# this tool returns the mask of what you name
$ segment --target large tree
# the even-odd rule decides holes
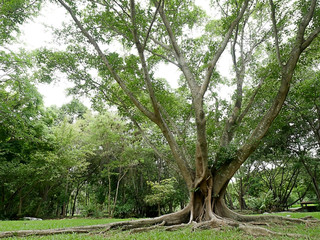
[[[247,0],[233,1],[213,1],[209,16],[191,0],[180,1],[90,0],[82,1],[56,0],[55,2],[64,7],[74,21],[58,34],[68,45],[68,53],[51,53],[44,51],[39,56],[40,63],[55,69],[58,65],[60,70],[66,72],[77,85],[74,90],[94,95],[94,104],[101,107],[104,103],[101,99],[118,107],[119,111],[131,118],[137,126],[142,126],[147,121],[153,122],[158,128],[169,146],[176,164],[190,192],[190,202],[183,210],[154,219],[131,223],[130,226],[164,222],[169,225],[198,221],[213,226],[228,224],[234,225],[236,221],[253,221],[257,218],[237,214],[228,209],[224,201],[225,190],[231,178],[257,147],[281,109],[289,91],[291,81],[302,54],[308,51],[316,51],[311,46],[318,41],[320,8],[318,1],[251,1]],[[226,51],[229,42],[230,46],[235,75],[230,81],[235,87],[232,104],[222,112],[222,102],[218,94],[223,78],[218,74],[217,63]],[[156,68],[162,63],[173,64],[181,73],[179,89],[171,89],[163,80],[155,77]],[[50,69],[46,68],[38,76],[50,77]]]

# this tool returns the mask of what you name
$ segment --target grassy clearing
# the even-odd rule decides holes
[[[12,240],[17,239],[35,240],[42,239],[62,240],[67,239],[87,239],[91,240],[102,239],[109,239],[113,240],[126,239],[134,239],[138,240],[153,239],[166,239],[170,240],[183,239],[207,240],[226,239],[252,240],[255,239],[281,239],[288,240],[293,238],[281,236],[277,237],[255,237],[247,235],[239,230],[229,227],[222,230],[206,230],[192,231],[190,226],[184,228],[173,232],[169,232],[159,229],[148,232],[139,233],[135,234],[131,234],[127,231],[114,230],[105,233],[87,234],[68,234],[48,236],[38,237],[14,238],[8,238]],[[47,229],[78,226],[102,224],[119,221],[127,220],[129,219],[63,219],[61,220],[27,221],[4,221],[0,222],[0,231],[20,230],[25,229],[31,230],[34,229]],[[268,229],[279,232],[302,234],[308,238],[302,238],[303,239],[320,239],[320,225],[316,225],[306,226],[302,224],[295,224],[279,225],[273,224]],[[307,213],[278,213],[274,214],[284,216],[291,215],[291,217],[298,218],[308,216],[312,216],[320,219],[320,212]]]

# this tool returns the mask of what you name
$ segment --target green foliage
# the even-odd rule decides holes
[[[67,118],[68,122],[71,123],[75,121],[77,119],[83,119],[85,114],[88,110],[88,108],[82,103],[78,100],[77,99],[73,99],[71,102],[63,105],[61,107],[59,110],[59,117],[62,121],[65,118]]]
[[[99,209],[98,205],[94,204],[95,203],[91,203],[85,206],[81,209],[81,215],[84,217],[88,217],[99,218],[103,217],[103,211],[100,210],[102,209]]]
[[[229,163],[235,158],[236,154],[237,146],[231,144],[225,147],[222,147],[220,148],[218,153],[217,154],[216,160],[214,163],[214,167],[217,169],[223,165],[223,164],[227,164]]]
[[[166,179],[159,181],[161,182],[153,182],[149,181],[146,183],[150,186],[152,194],[146,196],[144,201],[148,204],[152,205],[165,204],[173,198],[176,192],[174,188],[174,184],[177,180],[174,178],[168,178],[170,179]]]
[[[21,24],[27,20],[34,16],[39,12],[40,6],[41,1],[23,0],[8,0],[4,1],[0,1],[0,42],[1,47],[5,43],[14,39],[14,33],[19,32]]]
[[[129,217],[129,214],[127,213],[132,213],[132,210],[136,207],[134,201],[132,201],[131,199],[127,202],[122,204],[118,204],[115,209],[114,216],[121,218]]]
[[[278,199],[274,199],[271,189],[266,193],[260,193],[260,196],[258,197],[249,197],[247,201],[248,207],[257,211],[261,212],[272,211],[274,206],[276,206],[279,204],[276,202],[280,200]]]

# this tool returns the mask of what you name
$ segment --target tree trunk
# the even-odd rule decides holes
[[[240,177],[240,181],[239,185],[240,183],[239,190],[239,201],[240,209],[241,211],[247,208],[244,198],[244,194],[245,194],[243,187],[243,182],[242,177]]]
[[[76,206],[76,202],[79,191],[81,187],[82,186],[78,186],[76,190],[76,192],[74,196],[72,210],[71,216],[74,216]]]
[[[67,208],[68,202],[67,198],[68,194],[68,183],[67,181],[65,189],[65,193],[64,193],[65,195],[63,201],[62,209],[61,213],[62,217],[65,217],[67,214]]]
[[[18,216],[21,216],[22,214],[22,207],[23,201],[22,192],[20,189],[19,196],[19,205],[18,212]]]
[[[124,176],[126,175],[127,171],[125,171],[121,176],[121,168],[120,171],[117,183],[116,191],[113,203],[113,207],[111,211],[111,217],[115,216],[114,215],[114,213],[117,201],[119,189],[120,183]]]
[[[53,185],[49,186],[51,187],[46,186],[43,194],[41,199],[39,203],[36,211],[35,214],[36,217],[40,215],[39,214],[41,207],[45,201],[47,201],[49,191],[55,186]]]
[[[59,215],[60,205],[58,202],[56,205],[56,216],[58,219]]]
[[[5,206],[5,188],[3,184],[1,188],[0,204],[0,214],[4,216],[6,215]]]
[[[88,206],[90,200],[89,195],[88,184],[86,187],[86,192],[85,201],[85,205]]]
[[[107,211],[109,216],[111,216],[111,178],[110,173],[110,169],[108,166],[108,204]]]
[[[225,198],[225,200],[228,204],[230,208],[230,209],[234,209],[234,207],[232,199],[230,194],[229,191],[226,191]]]
[[[161,216],[161,207],[159,202],[157,206],[158,210],[158,216]]]
[[[310,168],[306,163],[304,159],[304,156],[302,156],[301,155],[300,160],[304,166],[306,170],[312,181],[313,188],[314,188],[318,201],[320,202],[320,191],[318,183],[316,177],[316,170],[313,174]]]

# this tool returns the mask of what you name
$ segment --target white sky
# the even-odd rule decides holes
[[[56,4],[48,3],[42,10],[39,16],[32,21],[25,23],[22,28],[22,32],[17,44],[13,47],[17,48],[22,47],[31,50],[41,47],[45,47],[60,48],[53,42],[53,36],[49,27],[45,26],[61,27],[63,20],[70,18],[62,7],[58,7]],[[73,85],[65,79],[60,79],[58,82],[50,84],[38,84],[38,90],[43,95],[45,107],[53,105],[60,106],[71,101],[72,96],[66,96],[66,88],[70,87]],[[172,87],[177,87],[177,79],[179,79],[179,73],[176,68],[176,67],[171,64],[163,64],[156,73],[156,77],[166,78],[168,80]],[[218,67],[224,76],[229,76],[230,68],[230,59],[229,54],[224,54],[218,63]],[[87,99],[82,99],[83,103],[90,107],[90,101]],[[203,5],[205,1],[196,0],[197,4]]]

